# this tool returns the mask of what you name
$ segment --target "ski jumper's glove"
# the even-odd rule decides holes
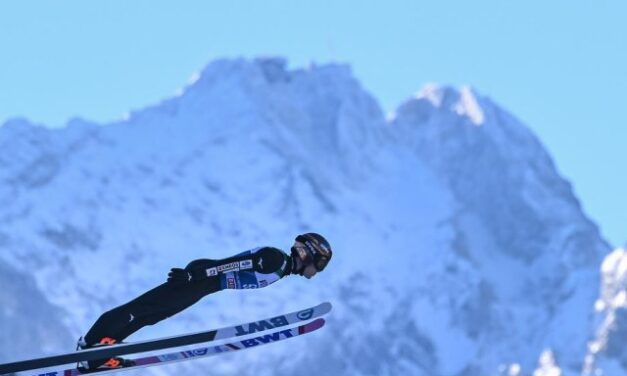
[[[168,275],[167,283],[171,284],[175,286],[181,286],[186,284],[192,281],[192,274],[185,269],[177,268],[172,268]]]

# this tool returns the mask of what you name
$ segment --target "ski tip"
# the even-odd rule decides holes
[[[303,330],[303,333],[306,333],[311,332],[317,330],[321,328],[325,325],[326,321],[322,318],[319,318],[309,323],[302,326]]]
[[[329,302],[324,302],[320,304],[319,307],[322,312],[326,313],[330,312],[332,308],[332,304]]]

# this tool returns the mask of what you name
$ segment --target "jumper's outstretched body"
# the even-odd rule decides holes
[[[310,278],[325,268],[332,256],[332,252],[329,242],[322,236],[315,233],[308,233],[297,236],[289,255],[275,247],[259,247],[221,260],[201,259],[192,261],[184,268],[174,268],[169,272],[167,281],[136,298],[101,315],[85,335],[78,342],[77,349],[81,350],[94,347],[119,343],[132,334],[145,326],[154,324],[186,309],[207,295],[226,289],[246,289],[263,288],[288,275],[295,274]],[[78,366],[81,371],[86,372],[127,366],[129,361],[122,358],[115,358],[84,362]]]

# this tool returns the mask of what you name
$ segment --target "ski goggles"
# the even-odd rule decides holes
[[[301,259],[305,264],[305,265],[309,265],[313,264],[317,271],[323,271],[326,267],[330,259],[330,253],[326,249],[315,244],[310,240],[303,236],[298,236],[295,240],[301,243],[304,246],[295,246]]]

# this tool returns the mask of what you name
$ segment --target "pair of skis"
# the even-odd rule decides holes
[[[159,355],[154,355],[132,359],[136,365],[120,368],[96,370],[91,372],[104,373],[164,364],[211,356],[225,352],[234,351],[251,348],[283,340],[312,332],[324,326],[325,320],[319,317],[327,314],[332,308],[331,304],[327,302],[310,308],[262,320],[195,333],[146,341],[96,348],[65,354],[4,364],[0,364],[0,375],[23,371],[29,371],[76,362],[101,359],[128,354],[159,350],[201,343],[205,343],[246,336],[250,338],[215,346],[206,346],[187,351],[180,351]],[[36,374],[32,376],[78,376],[82,373],[75,368],[53,370]],[[288,328],[294,324],[302,324],[297,327]],[[302,323],[310,320],[314,320],[306,324]]]

